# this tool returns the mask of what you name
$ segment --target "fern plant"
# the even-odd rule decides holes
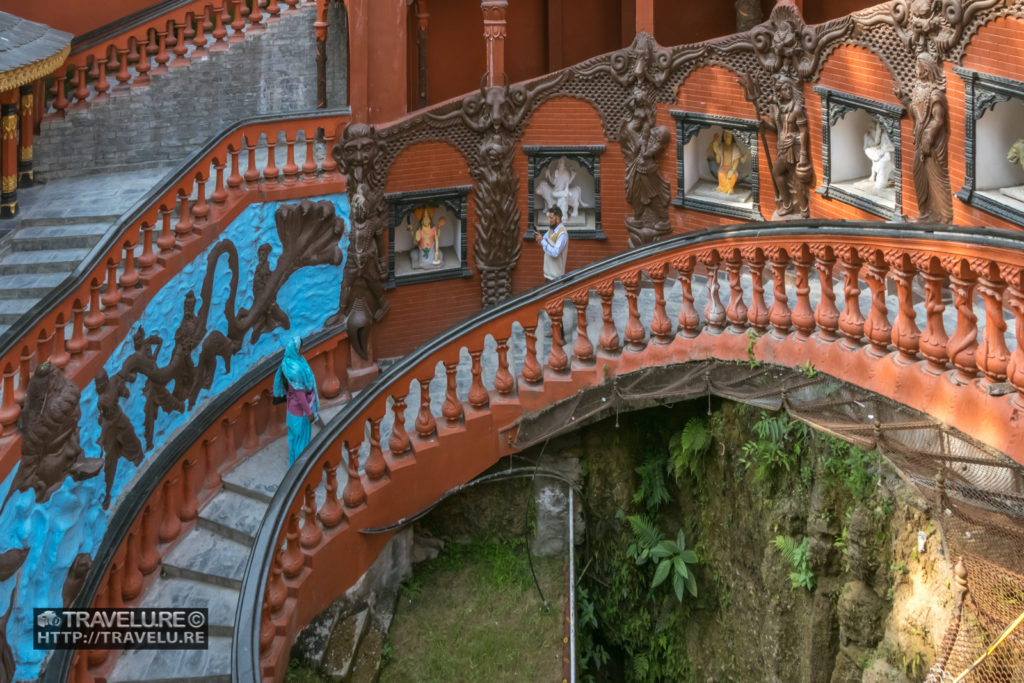
[[[680,484],[684,475],[688,475],[699,488],[703,487],[704,469],[704,457],[707,452],[712,440],[712,433],[707,421],[697,416],[689,420],[681,431],[673,435],[669,441],[668,473],[673,477],[676,483]]]
[[[640,475],[640,484],[633,497],[633,503],[643,503],[649,512],[653,513],[663,504],[671,499],[665,483],[665,463],[663,454],[651,454],[646,457],[645,462],[634,470]]]
[[[755,481],[762,483],[771,481],[775,474],[783,469],[788,473],[798,462],[807,438],[807,427],[801,422],[792,420],[784,413],[772,415],[762,412],[759,420],[753,425],[758,438],[745,443],[742,449],[743,453],[741,460],[746,469],[753,467]]]
[[[633,542],[627,547],[627,556],[635,561],[637,565],[643,565],[650,559],[651,551],[664,539],[664,535],[647,515],[640,514],[625,516],[633,534]],[[624,514],[620,510],[619,517]]]
[[[790,572],[789,576],[793,589],[804,588],[808,590],[813,590],[815,583],[815,577],[809,566],[809,538],[805,536],[799,544],[794,537],[778,535],[773,541],[774,545],[791,565],[794,571]]]

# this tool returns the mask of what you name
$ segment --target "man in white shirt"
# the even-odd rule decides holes
[[[550,227],[542,236],[538,231],[536,239],[545,252],[543,274],[548,282],[564,276],[567,257],[568,237],[567,231],[562,222],[562,209],[557,206],[552,206],[548,212],[549,223]]]

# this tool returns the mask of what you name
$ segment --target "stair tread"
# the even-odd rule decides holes
[[[82,261],[89,252],[88,248],[76,248],[72,249],[51,249],[18,251],[9,253],[0,261],[0,265],[9,264],[29,264],[63,262],[72,262],[76,264]]]
[[[233,627],[239,594],[238,590],[177,577],[158,577],[156,581],[147,589],[139,605],[141,607],[162,607],[207,608],[209,625]]]
[[[52,226],[27,226],[23,224],[21,229],[11,235],[11,239],[15,242],[31,239],[49,239],[58,240],[62,238],[72,236],[77,237],[84,236],[95,237],[97,240],[104,235],[111,226],[110,222],[99,223],[93,222],[56,225]]]
[[[112,683],[126,683],[130,681],[161,680],[194,681],[210,681],[215,676],[230,676],[231,637],[210,637],[208,650],[129,650],[121,652],[113,669],[107,679]]]
[[[214,523],[239,531],[248,536],[254,538],[268,507],[266,503],[231,491],[225,490],[220,492],[203,507],[199,516]]]
[[[242,579],[249,552],[249,547],[208,530],[196,527],[192,529],[164,559],[164,564],[212,576],[238,581]]]

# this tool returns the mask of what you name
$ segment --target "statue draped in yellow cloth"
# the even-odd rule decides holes
[[[432,221],[432,217],[438,207],[425,207],[414,210],[414,215],[419,224],[419,228],[408,227],[411,236],[421,255],[421,264],[431,263],[435,266],[442,262],[439,244],[440,232],[446,221],[443,217],[435,225]]]
[[[720,141],[717,133],[713,136],[713,140],[708,149],[708,159],[713,158],[717,165],[718,186],[717,191],[724,194],[733,194],[738,178],[738,165],[749,158],[749,151],[743,151],[735,141],[731,132],[725,129]]]

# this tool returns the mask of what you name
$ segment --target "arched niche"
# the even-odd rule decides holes
[[[466,206],[470,185],[421,191],[392,193],[384,196],[388,204],[389,224],[388,257],[388,287],[434,281],[471,275],[467,264],[466,231]]]
[[[550,147],[523,145],[523,150],[528,160],[528,227],[525,239],[532,240],[536,231],[545,232],[549,226],[547,210],[556,205],[562,209],[564,224],[572,239],[605,239],[601,226],[601,185],[600,156],[605,150],[604,145]]]
[[[710,213],[753,220],[762,220],[759,204],[757,122],[753,120],[672,110],[677,127],[677,196],[673,201],[673,205]],[[735,180],[727,171],[735,165]]]
[[[897,220],[902,214],[900,123],[903,107],[816,86],[814,90],[820,95],[822,103],[822,184],[817,191],[825,197],[849,204],[884,218]]]

